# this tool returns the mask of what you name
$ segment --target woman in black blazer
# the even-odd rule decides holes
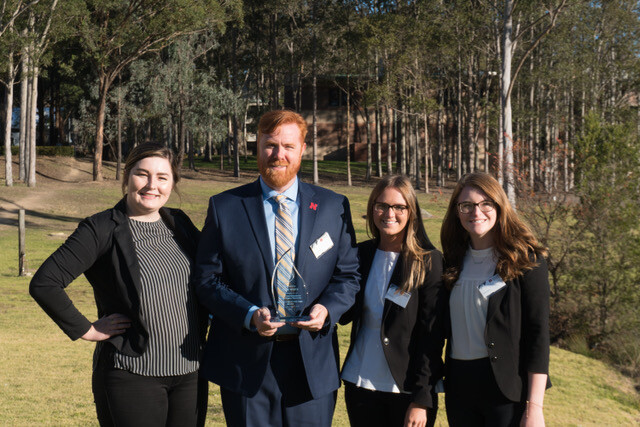
[[[92,383],[98,419],[101,425],[190,425],[203,424],[206,411],[207,383],[198,378],[198,365],[207,322],[206,313],[199,308],[188,281],[200,233],[183,211],[164,207],[179,177],[172,150],[158,144],[142,144],[133,149],[127,159],[124,170],[123,187],[124,198],[114,207],[83,220],[69,239],[43,263],[30,283],[30,294],[60,328],[73,340],[80,338],[96,342]],[[92,286],[98,311],[98,320],[91,322],[74,306],[64,289],[83,272]]]
[[[445,260],[444,282],[451,291],[449,300],[450,328],[445,368],[445,399],[448,419],[450,426],[544,426],[543,401],[548,381],[549,351],[549,292],[548,273],[545,258],[547,251],[537,241],[529,229],[518,217],[512,208],[502,187],[492,176],[484,173],[473,173],[463,176],[454,190],[441,230],[441,238]]]
[[[442,320],[446,304],[446,292],[441,285],[442,257],[429,240],[425,231],[415,193],[408,177],[395,175],[383,178],[372,191],[367,205],[367,223],[370,234],[375,238],[358,245],[360,259],[361,287],[354,306],[340,321],[344,324],[352,320],[351,341],[342,373],[348,415],[352,426],[422,426],[434,424],[437,410],[437,396],[432,388],[442,375],[442,349],[444,338]]]

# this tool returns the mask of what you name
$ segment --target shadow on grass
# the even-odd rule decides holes
[[[52,214],[27,209],[25,212],[25,220],[26,226],[38,227],[39,228],[45,226],[29,221],[29,217],[72,223],[77,223],[84,219],[84,217],[77,217]],[[8,209],[0,208],[0,224],[7,225],[18,226],[18,212],[21,207],[18,204],[16,209]],[[0,199],[6,202],[14,203],[8,200],[1,198]]]

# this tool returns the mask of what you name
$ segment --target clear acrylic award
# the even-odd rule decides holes
[[[306,284],[296,267],[292,264],[292,274],[291,281],[295,283],[295,286],[290,286],[283,299],[278,295],[277,286],[277,282],[279,278],[286,280],[289,275],[282,263],[284,258],[284,254],[276,264],[271,279],[271,290],[273,299],[275,306],[275,311],[271,318],[271,322],[293,322],[310,320],[310,316],[302,315],[303,310],[307,305],[308,297],[308,293]],[[280,313],[287,313],[285,316]]]

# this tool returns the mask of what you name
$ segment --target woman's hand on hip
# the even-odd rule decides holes
[[[414,403],[410,403],[406,413],[405,418],[404,427],[423,427],[426,425],[427,417],[427,413],[426,408],[420,406]]]
[[[115,313],[110,315],[102,317],[93,323],[90,328],[81,338],[85,340],[94,342],[107,340],[113,336],[122,334],[131,326],[131,322],[129,318],[124,315],[117,313]]]

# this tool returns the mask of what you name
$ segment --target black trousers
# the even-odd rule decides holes
[[[208,381],[199,378],[198,372],[183,375],[164,377],[153,377],[134,374],[124,370],[113,368],[101,368],[94,370],[92,384],[98,420],[102,427],[121,426],[203,426],[205,421],[207,405]]]
[[[373,426],[386,427],[403,426],[407,410],[411,401],[411,395],[402,393],[394,393],[368,390],[357,386],[349,382],[345,382],[345,401],[351,427],[364,427]],[[436,408],[427,408],[427,427],[432,427],[435,423],[437,412],[437,405]]]
[[[500,390],[497,384],[488,358],[472,360],[461,360],[449,359],[445,381],[445,400],[448,422],[451,427],[461,426],[468,427],[480,426],[495,427],[518,427],[525,407],[524,402],[514,402],[506,398]]]

